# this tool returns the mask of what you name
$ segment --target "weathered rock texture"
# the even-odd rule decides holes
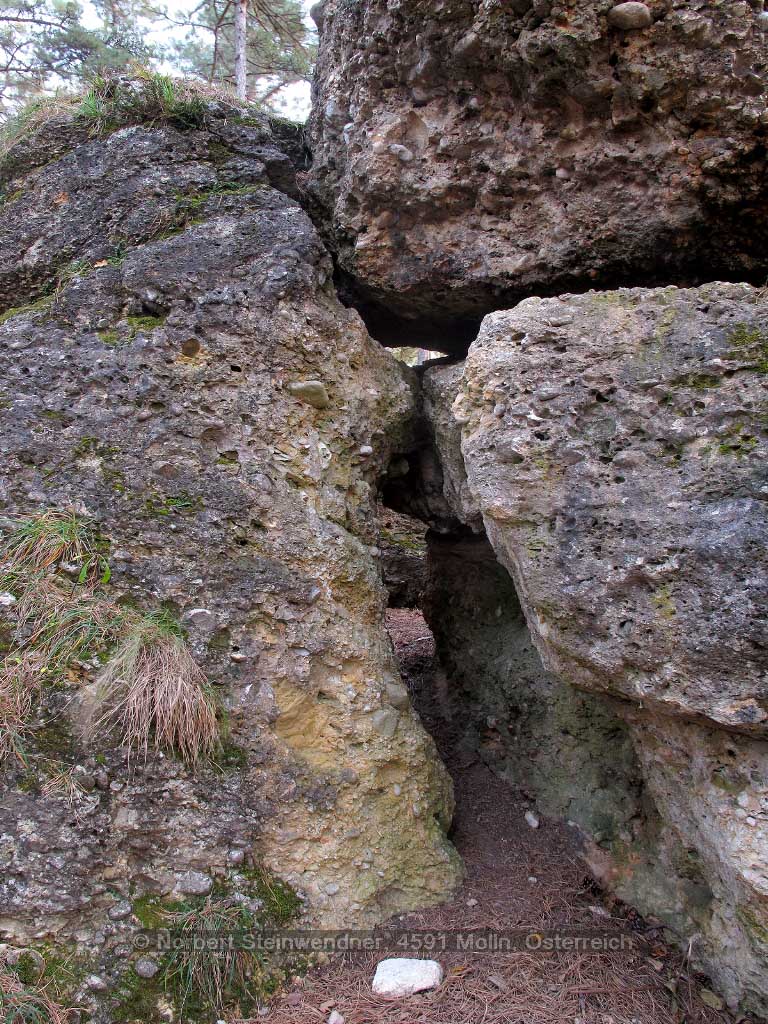
[[[205,131],[139,125],[100,139],[76,139],[23,177],[11,168],[0,224],[5,253],[1,294],[8,311],[0,327],[0,511],[29,514],[40,508],[73,507],[91,518],[110,545],[111,595],[150,611],[167,608],[187,629],[193,652],[228,709],[230,736],[220,771],[159,757],[130,765],[108,738],[84,750],[77,733],[81,681],[46,695],[27,742],[34,767],[37,753],[82,763],[105,781],[73,811],[65,799],[38,791],[45,779],[7,765],[0,773],[0,926],[5,937],[81,940],[105,956],[136,920],[108,911],[146,893],[189,892],[188,871],[223,877],[244,859],[267,865],[307,896],[308,915],[327,924],[364,922],[439,899],[458,878],[459,865],[443,834],[451,815],[451,784],[408,703],[382,622],[385,597],[376,551],[375,482],[394,451],[406,444],[414,389],[410,372],[369,339],[357,314],[340,307],[330,282],[331,264],[307,217],[290,195],[290,165],[264,126],[218,119],[214,108]],[[57,289],[35,302],[51,281],[51,266],[59,269]],[[317,407],[317,386],[328,398]]]
[[[641,817],[640,801],[641,781],[627,727],[609,701],[577,690],[545,670],[526,623],[511,577],[499,563],[485,535],[448,537],[431,534],[429,548],[429,577],[423,609],[434,634],[442,663],[453,686],[460,685],[467,714],[462,723],[466,746],[479,752],[488,765],[518,789],[531,795],[545,814],[575,821],[598,842],[611,843],[623,832],[629,841],[632,819]]]
[[[454,425],[444,417],[448,406],[461,429],[464,504],[453,501],[460,519],[471,495],[497,556],[513,577],[530,631],[546,669],[565,682],[604,697],[588,699],[626,720],[644,780],[645,828],[629,842],[621,831],[590,854],[601,876],[642,909],[660,915],[688,935],[698,932],[697,953],[732,1002],[765,1008],[768,955],[768,785],[766,653],[766,493],[768,299],[750,286],[715,284],[692,290],[638,289],[522,301],[514,310],[488,316],[460,377],[455,368],[427,370],[427,394],[444,412],[432,421],[454,495],[462,473]],[[541,685],[509,662],[529,693]],[[612,766],[615,748],[606,753],[606,766]]]
[[[648,27],[628,31],[618,27],[611,0],[572,3],[529,0],[477,4],[464,0],[328,0],[316,6],[321,41],[312,120],[314,159],[312,181],[326,213],[341,269],[353,276],[352,289],[375,335],[400,343],[426,343],[447,352],[473,338],[481,316],[533,293],[551,294],[588,287],[765,276],[765,210],[763,201],[767,23],[760,0],[652,0]]]
[[[380,505],[378,512],[380,524],[380,544],[384,584],[388,593],[389,607],[420,607],[426,582],[426,527],[424,523]]]

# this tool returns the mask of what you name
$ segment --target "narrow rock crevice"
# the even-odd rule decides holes
[[[756,835],[767,750],[746,700],[724,706],[722,688],[711,687],[719,702],[708,714],[731,717],[719,728],[686,705],[703,695],[689,685],[683,699],[653,679],[678,679],[684,651],[696,658],[708,635],[692,646],[689,634],[701,630],[701,619],[690,620],[673,653],[665,654],[669,636],[689,613],[690,588],[682,589],[700,549],[677,541],[671,563],[655,553],[669,541],[648,537],[630,560],[624,510],[606,522],[604,485],[622,491],[610,507],[623,510],[631,496],[647,517],[658,515],[658,495],[649,488],[647,473],[654,472],[655,488],[699,487],[699,476],[714,472],[713,462],[683,448],[672,461],[666,454],[666,434],[633,433],[622,443],[607,447],[602,432],[632,429],[631,402],[647,400],[636,374],[657,383],[653,396],[665,415],[694,416],[705,455],[713,450],[707,417],[729,408],[730,377],[702,401],[702,352],[692,346],[691,337],[715,338],[716,347],[761,344],[762,333],[748,324],[754,302],[764,301],[747,286],[712,285],[699,290],[627,291],[538,304],[490,319],[468,361],[430,368],[422,374],[416,448],[385,477],[383,502],[427,524],[422,610],[433,634],[443,684],[455,709],[453,742],[531,802],[537,812],[574,825],[579,833],[581,860],[599,883],[632,906],[661,920],[714,980],[731,1005],[763,1006],[759,839]],[[635,328],[641,363],[617,361],[612,381],[595,390],[553,385],[546,369],[528,373],[526,359],[560,360],[573,336],[596,338],[587,321],[593,310],[601,325],[614,315],[625,331],[629,309],[652,323]],[[717,451],[744,486],[757,465],[746,455],[758,446],[757,436],[735,451],[729,427]],[[628,568],[627,584],[619,567],[646,564],[675,572],[676,587]],[[664,316],[663,355],[646,347],[642,332],[654,330],[657,302]],[[599,588],[615,586],[618,594],[594,607]],[[720,501],[721,486],[713,484],[704,493],[708,506]],[[726,814],[741,830],[725,838],[721,822]],[[697,317],[711,319],[693,336],[689,326]],[[617,621],[606,629],[599,617],[614,615]],[[710,657],[708,671],[720,671]]]

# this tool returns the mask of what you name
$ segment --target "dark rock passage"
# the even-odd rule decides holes
[[[764,574],[755,561],[756,538],[764,533],[764,465],[751,454],[763,447],[765,293],[744,285],[713,285],[698,289],[632,290],[526,301],[510,312],[488,316],[465,364],[437,365],[422,371],[421,446],[384,490],[386,499],[431,523],[424,608],[451,679],[467,693],[468,736],[488,765],[531,795],[544,810],[575,821],[584,833],[585,855],[595,876],[641,911],[660,916],[678,935],[691,937],[693,957],[714,975],[734,1006],[743,991],[747,1006],[763,1006],[765,953],[762,928],[766,874],[762,837],[766,799],[765,697],[762,682]]]
[[[658,923],[647,920],[597,891],[585,866],[579,829],[543,814],[532,795],[499,775],[487,736],[504,727],[502,717],[486,729],[486,739],[478,744],[480,697],[476,688],[483,685],[481,663],[473,679],[461,684],[435,656],[435,644],[419,610],[389,610],[387,620],[402,672],[421,720],[432,735],[454,781],[456,808],[451,837],[463,859],[467,876],[452,898],[439,907],[391,920],[384,926],[402,931],[421,931],[437,936],[438,949],[431,951],[446,969],[446,981],[438,991],[402,1000],[382,1000],[370,993],[370,978],[379,956],[338,957],[296,985],[266,1018],[274,1024],[313,1024],[333,1008],[350,1024],[545,1024],[576,1019],[586,1024],[633,1024],[679,1024],[681,1017],[693,1024],[722,1024],[724,1015],[706,1004],[706,980],[695,974],[666,939]],[[634,951],[592,955],[533,952],[440,953],[438,936],[486,929],[502,933],[509,929],[538,930],[548,929],[623,930],[636,945]],[[538,828],[529,827],[525,814],[536,813]]]

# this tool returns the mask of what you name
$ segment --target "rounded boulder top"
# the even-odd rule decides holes
[[[625,2],[617,5],[610,10],[608,17],[609,23],[614,27],[625,31],[643,29],[651,26],[653,20],[649,7],[643,2]]]

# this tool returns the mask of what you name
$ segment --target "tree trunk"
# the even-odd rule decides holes
[[[247,47],[247,12],[248,0],[236,0],[235,15],[235,75],[236,93],[239,99],[247,100],[247,65],[246,61]]]

